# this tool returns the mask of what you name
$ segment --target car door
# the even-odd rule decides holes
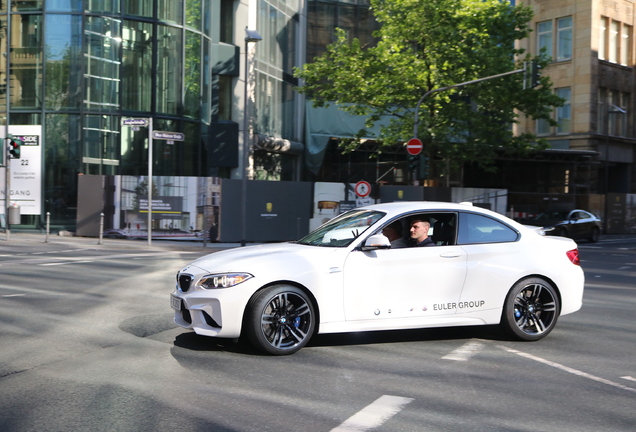
[[[368,251],[354,250],[347,257],[343,268],[345,317],[347,321],[360,320],[388,320],[402,318],[420,318],[424,321],[428,317],[454,314],[457,303],[464,283],[466,271],[466,255],[460,247],[452,245],[446,246],[414,247],[409,248]]]
[[[575,229],[575,233],[577,238],[582,238],[589,237],[594,219],[592,215],[586,212],[582,211],[576,211],[573,215]]]
[[[467,256],[467,264],[468,272],[457,310],[457,314],[480,314],[487,311],[501,308],[508,291],[518,279],[520,270],[526,261],[528,252],[523,249],[518,242],[520,235],[516,230],[499,220],[483,215],[465,212],[460,214],[457,242],[464,250]]]

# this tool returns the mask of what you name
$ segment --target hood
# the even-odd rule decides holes
[[[279,243],[241,247],[210,254],[196,260],[188,265],[198,267],[209,272],[235,272],[239,271],[254,272],[261,268],[266,268],[270,270],[276,266],[285,266],[288,270],[303,261],[320,259],[325,258],[339,250],[344,250],[344,248],[337,248],[310,246],[293,243]]]

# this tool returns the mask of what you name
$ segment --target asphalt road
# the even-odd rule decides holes
[[[583,310],[560,319],[555,330],[545,339],[536,343],[511,342],[495,329],[482,327],[319,336],[294,356],[265,357],[247,345],[197,336],[174,325],[168,299],[177,269],[210,250],[193,243],[154,242],[151,247],[140,241],[108,240],[97,246],[95,239],[55,238],[44,244],[40,236],[13,233],[10,241],[0,240],[0,431],[367,431],[633,431],[636,424],[636,284],[636,238],[606,238],[596,244],[579,244],[587,281]]]

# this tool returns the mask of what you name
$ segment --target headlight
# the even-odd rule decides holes
[[[225,288],[232,287],[237,285],[253,277],[251,274],[245,273],[227,273],[225,274],[216,274],[204,276],[200,281],[199,284],[202,288],[208,289]]]

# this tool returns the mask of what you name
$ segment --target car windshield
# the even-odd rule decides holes
[[[376,211],[364,210],[352,210],[337,217],[329,221],[298,241],[299,244],[318,246],[339,247],[346,247],[361,235],[372,225],[384,216],[385,213]]]

